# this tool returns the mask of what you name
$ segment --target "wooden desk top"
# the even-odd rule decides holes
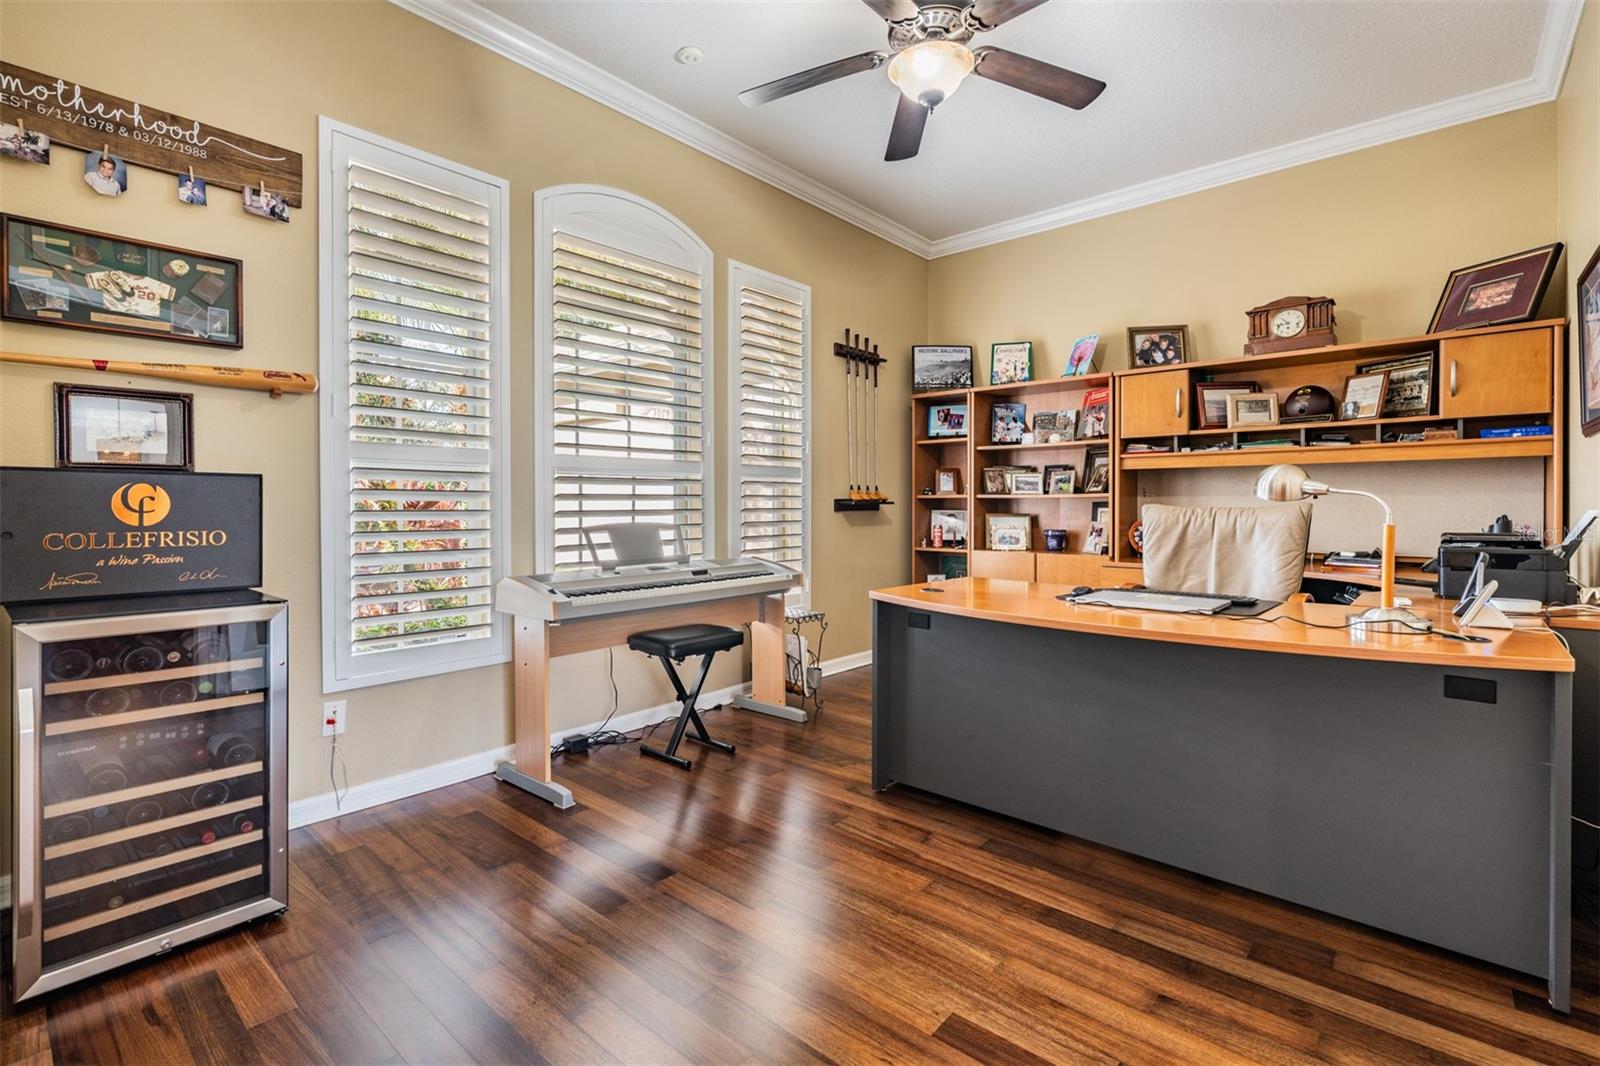
[[[1491,644],[1468,643],[1425,634],[1364,633],[1357,630],[1312,628],[1300,622],[1342,627],[1354,607],[1291,601],[1255,619],[1187,615],[1068,604],[1054,598],[1072,586],[981,578],[965,578],[929,584],[919,583],[872,591],[871,599],[924,610],[1002,622],[1096,634],[1253,650],[1422,664],[1571,673],[1575,667],[1571,655],[1554,634],[1538,623],[1511,631],[1478,629],[1472,633],[1491,638]],[[1400,588],[1399,595],[1412,598],[1411,609],[1447,632],[1457,632],[1448,604],[1423,589]],[[1360,607],[1376,604],[1376,593],[1358,600]]]

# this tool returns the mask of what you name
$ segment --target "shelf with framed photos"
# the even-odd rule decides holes
[[[1114,461],[1111,374],[1093,374],[916,394],[912,399],[912,495],[926,501],[913,525],[913,580],[953,576],[958,570],[980,576],[1033,579],[1042,567],[1053,575],[1070,571],[1086,581],[1098,580],[1098,566],[1105,554],[1082,552],[1092,520],[1098,517],[1108,539],[1111,526],[1110,468]],[[1025,550],[988,550],[987,527],[989,515],[1011,515],[1025,520],[1028,527]],[[984,492],[983,467],[1014,466],[1039,478],[1041,491]],[[1081,489],[1094,456],[1105,468],[1106,491],[1042,492],[1047,471],[1072,468],[1075,490]],[[933,547],[930,535],[934,513],[963,510],[966,520],[966,539],[962,548]],[[939,407],[964,405],[963,439],[933,436]],[[996,405],[1019,405],[1025,425],[1010,427],[1019,440],[995,440],[993,423]],[[962,491],[956,496],[934,490],[940,468],[959,467]],[[1021,433],[1034,433],[1037,413],[1047,413],[1046,432],[1060,439],[1023,441]],[[1047,550],[1045,530],[1055,531],[1050,543],[1066,543],[1063,550]],[[1078,437],[1085,420],[1098,432],[1091,438]],[[1035,558],[1070,558],[1070,563],[1036,563]],[[960,566],[950,561],[952,556],[962,557]]]
[[[964,420],[970,408],[970,389],[945,389],[914,394],[911,400],[911,497],[916,503],[912,511],[912,576],[915,581],[937,580],[966,574],[970,536],[964,536],[960,547],[934,543],[933,529],[937,521],[942,531],[951,525],[950,515],[957,513],[964,533],[969,524],[971,459],[969,434],[970,423]],[[956,484],[940,484],[953,476]]]
[[[1122,371],[1114,375],[1117,451],[1111,492],[1118,502],[1110,565],[1136,574],[1140,558],[1128,542],[1128,529],[1137,518],[1140,472],[1267,466],[1285,462],[1303,465],[1434,462],[1500,459],[1536,459],[1542,463],[1545,529],[1564,528],[1564,319],[1548,320],[1343,344],[1264,355]],[[1226,425],[1226,393],[1271,392],[1280,402],[1305,385],[1331,392],[1334,406],[1310,418],[1280,417],[1260,424]],[[1384,371],[1382,402],[1374,417],[1347,418],[1343,403],[1350,378]]]

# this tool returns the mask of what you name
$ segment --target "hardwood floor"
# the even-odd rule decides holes
[[[3,1063],[865,1062],[1594,1062],[1600,1055],[1595,929],[1580,921],[1572,1018],[1548,1010],[1539,981],[906,789],[875,795],[868,786],[868,672],[829,678],[827,708],[805,727],[726,709],[707,717],[712,733],[740,745],[735,758],[696,749],[690,774],[641,757],[632,745],[569,760],[558,772],[580,801],[564,813],[486,777],[293,833],[290,911],[286,916],[59,995],[5,1018]]]

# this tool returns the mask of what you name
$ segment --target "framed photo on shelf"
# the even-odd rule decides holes
[[[1032,381],[1032,341],[994,343],[991,347],[991,384],[1002,384]]]
[[[238,260],[14,216],[0,215],[0,315],[7,320],[237,349],[242,347],[242,263]]]
[[[1083,489],[1084,493],[1104,493],[1108,491],[1109,483],[1109,468],[1110,464],[1108,454],[1102,452],[1090,456]]]
[[[1022,443],[1026,427],[1026,405],[1019,403],[995,403],[991,411],[991,444],[1015,444]]]
[[[1083,376],[1089,374],[1093,368],[1100,335],[1097,331],[1079,338],[1074,343],[1068,357],[1067,364],[1062,376]]]
[[[942,467],[935,470],[935,493],[939,495],[959,495],[963,491],[961,485],[961,467]]]
[[[968,405],[964,403],[958,404],[935,404],[930,406],[928,412],[927,438],[959,438],[967,436],[967,423]]]
[[[1009,489],[1010,493],[1016,495],[1043,495],[1043,478],[1039,472],[1017,472],[1011,477]]]
[[[1231,395],[1258,392],[1260,386],[1254,381],[1241,382],[1200,382],[1195,385],[1196,397],[1195,404],[1198,420],[1197,429],[1220,429],[1229,427],[1227,397]]]
[[[1578,338],[1580,406],[1582,432],[1586,437],[1600,433],[1600,247],[1598,247],[1576,282],[1576,330]]]
[[[1109,412],[1110,396],[1110,388],[1096,388],[1087,391],[1077,421],[1075,439],[1080,440],[1103,438],[1108,437],[1110,432]]]
[[[1076,470],[1073,466],[1064,464],[1045,465],[1043,473],[1045,495],[1070,495],[1076,492]]]
[[[1434,396],[1434,355],[1430,352],[1424,352],[1416,355],[1358,365],[1355,372],[1359,375],[1383,371],[1389,374],[1380,417],[1392,418],[1431,414],[1433,408]]]
[[[946,389],[973,387],[973,350],[971,346],[940,345],[916,345],[912,347],[913,392],[934,391]]]
[[[1450,273],[1428,328],[1428,333],[1526,321],[1536,314],[1564,247],[1557,242],[1455,270]]]
[[[1023,514],[988,514],[986,518],[986,543],[989,551],[1027,551],[1031,549],[1031,516]]]
[[[950,554],[940,558],[940,578],[948,580],[952,580],[966,577],[968,573],[967,558],[963,555]]]
[[[1340,408],[1341,420],[1375,419],[1383,412],[1389,379],[1389,372],[1385,369],[1347,376]]]
[[[987,495],[1000,495],[1007,492],[1007,478],[1010,468],[1002,466],[984,467],[982,472],[983,478],[983,493]]]
[[[123,466],[193,471],[192,394],[55,383],[56,466],[67,468],[97,468]]]
[[[937,531],[937,535],[931,540],[935,547],[957,548],[965,547],[967,539],[967,513],[963,510],[933,510],[930,516],[930,531]]]
[[[1140,367],[1175,365],[1185,363],[1190,352],[1189,329],[1187,325],[1129,327],[1127,331],[1131,366]]]
[[[1227,398],[1228,428],[1277,425],[1279,421],[1278,399],[1275,392],[1229,394]]]

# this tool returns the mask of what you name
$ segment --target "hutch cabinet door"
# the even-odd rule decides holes
[[[1446,418],[1467,418],[1506,415],[1548,414],[1552,407],[1551,331],[1545,328],[1447,339],[1441,343],[1439,416]]]
[[[1190,377],[1188,369],[1174,369],[1159,372],[1132,374],[1120,378],[1118,402],[1120,433],[1123,438],[1186,434],[1190,427]]]

